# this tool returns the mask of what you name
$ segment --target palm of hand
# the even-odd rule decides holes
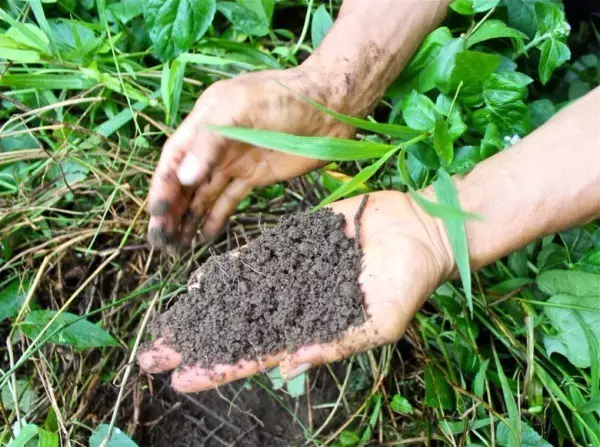
[[[353,354],[398,340],[423,302],[438,285],[450,275],[451,261],[439,225],[416,208],[406,195],[394,192],[379,192],[371,195],[361,220],[360,234],[364,257],[364,268],[359,280],[364,294],[364,303],[367,320],[363,325],[349,330],[338,340],[329,343],[306,346],[293,353],[282,352],[256,360],[244,360],[235,365],[218,365],[210,370],[194,367],[179,368],[173,375],[172,382],[175,389],[185,392],[200,391],[255,374],[262,370],[279,365],[283,376],[289,376],[308,367],[340,360]],[[182,358],[159,339],[151,350],[141,353],[140,362],[143,369],[149,372],[164,372],[178,367]],[[332,205],[333,210],[346,214],[346,233],[354,237],[353,218],[358,208],[361,197],[355,197]]]
[[[202,233],[205,238],[214,237],[226,222],[238,204],[254,187],[267,185],[302,175],[321,166],[322,161],[264,149],[226,139],[207,130],[204,125],[228,125],[270,130],[300,135],[346,137],[351,135],[351,129],[320,112],[299,97],[297,92],[319,100],[318,81],[308,74],[297,69],[293,70],[258,72],[215,83],[199,98],[193,110],[165,145],[149,193],[150,224],[149,237],[152,244],[159,247],[189,244],[199,225],[203,224]]]

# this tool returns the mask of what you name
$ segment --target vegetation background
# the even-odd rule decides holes
[[[600,444],[600,227],[597,222],[544,238],[478,272],[469,273],[462,219],[469,217],[457,209],[449,174],[468,172],[474,165],[511,145],[600,83],[600,34],[591,21],[568,25],[561,0],[454,0],[447,22],[428,36],[413,59],[367,121],[337,116],[359,128],[358,141],[321,140],[240,129],[220,129],[232,138],[331,160],[325,169],[290,182],[256,190],[241,203],[224,236],[211,247],[195,246],[177,260],[152,250],[146,242],[148,184],[165,138],[189,111],[208,84],[248,71],[294,67],[316,48],[331,25],[341,2],[269,0],[0,0],[0,332],[3,342],[0,348],[0,445],[21,446],[96,445],[134,446],[137,397],[151,390],[151,384],[132,362],[146,319],[183,289],[188,274],[212,252],[223,252],[251,239],[280,215],[360,193],[393,188],[412,193],[435,181],[441,203],[420,201],[425,210],[446,220],[461,269],[461,281],[441,286],[415,320],[402,342],[345,361],[346,374],[338,393],[354,400],[356,410],[325,434],[305,429],[306,440],[315,445],[405,444],[531,446]],[[271,375],[272,396],[303,393],[311,375],[284,387]]]

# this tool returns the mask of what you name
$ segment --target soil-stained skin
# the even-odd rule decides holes
[[[207,368],[217,364],[230,363],[287,350],[294,350],[303,345],[332,341],[350,327],[364,322],[363,296],[358,280],[362,267],[362,254],[355,241],[344,233],[345,217],[327,209],[312,213],[299,213],[283,218],[279,226],[267,230],[258,238],[235,254],[230,253],[212,258],[203,266],[197,280],[183,296],[152,325],[151,330],[155,336],[167,334],[166,342],[181,353],[183,365],[197,364]]]

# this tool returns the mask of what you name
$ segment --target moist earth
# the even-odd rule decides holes
[[[294,350],[303,345],[332,341],[348,328],[364,322],[363,297],[358,279],[362,268],[362,253],[355,240],[344,233],[345,216],[327,209],[312,213],[303,212],[284,217],[278,226],[265,230],[262,235],[238,251],[210,258],[198,272],[192,276],[188,291],[151,326],[153,336],[166,335],[166,341],[181,353],[183,365],[197,364],[204,367],[250,359],[284,350]]]

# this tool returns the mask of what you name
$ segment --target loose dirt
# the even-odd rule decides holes
[[[222,363],[231,363],[285,350],[293,350],[305,344],[332,341],[348,328],[364,322],[363,297],[358,280],[362,267],[362,253],[355,240],[344,233],[345,217],[326,209],[313,213],[303,212],[284,217],[278,226],[265,230],[262,235],[237,252],[213,257],[203,266],[190,285],[188,293],[184,295],[154,323],[151,330],[154,335],[167,334],[167,342],[182,354],[183,365],[197,364],[206,367]]]

